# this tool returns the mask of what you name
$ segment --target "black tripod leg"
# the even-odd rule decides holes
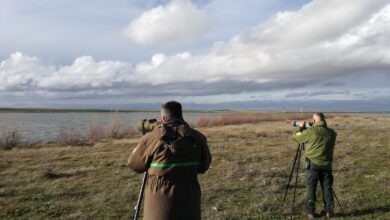
[[[332,188],[332,192],[337,202],[340,207],[341,210],[344,214],[344,211],[335,193],[333,189]]]
[[[288,191],[289,187],[290,187],[290,183],[292,178],[296,163],[299,151],[300,151],[300,145],[298,145],[297,149],[293,163],[293,164],[290,174],[287,187],[286,188],[284,196],[283,201],[285,201]]]
[[[297,161],[296,175],[294,188],[292,204],[291,217],[292,219],[295,202],[296,191],[298,180],[299,172],[300,160],[302,149],[301,150],[301,145],[299,145],[299,151]]]
[[[140,210],[144,192],[145,186],[147,179],[147,171],[145,171],[144,174],[142,181],[140,190],[136,206],[135,207],[135,211],[134,220],[137,220]],[[143,135],[145,135],[146,131],[144,127],[144,125],[146,121],[146,119],[145,118],[142,122],[142,125]]]
[[[145,186],[147,178],[147,170],[144,174],[141,186],[139,195],[136,207],[135,206],[135,211],[134,220],[137,220],[140,210],[143,197]]]

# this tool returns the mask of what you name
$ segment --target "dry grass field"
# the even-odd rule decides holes
[[[0,150],[0,219],[129,219],[133,214],[142,176],[131,172],[126,165],[128,156],[137,144],[138,136],[134,138],[99,142],[91,146],[63,146],[49,145],[32,148],[15,148],[11,150]],[[202,188],[202,211],[203,219],[285,219],[290,217],[291,207],[291,192],[284,203],[283,197],[297,145],[291,138],[291,120],[282,121],[258,122],[251,124],[231,125],[199,128],[207,136],[213,157],[212,166],[206,174],[199,177]],[[344,209],[343,214],[336,205],[336,219],[390,219],[390,115],[341,115],[337,114],[327,122],[338,133],[338,137],[334,159],[334,189]],[[300,170],[294,219],[304,219],[304,198],[303,169]],[[317,208],[322,209],[320,193]],[[305,167],[302,161],[301,168]]]

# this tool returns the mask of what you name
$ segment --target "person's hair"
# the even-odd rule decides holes
[[[320,118],[321,121],[325,121],[325,117],[324,113],[318,112],[320,113],[317,113],[313,114]]]
[[[162,115],[166,118],[166,120],[176,119],[183,120],[182,111],[182,107],[180,103],[175,101],[170,101],[162,105],[161,106],[161,111]]]

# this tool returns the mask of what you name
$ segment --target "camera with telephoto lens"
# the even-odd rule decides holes
[[[144,134],[153,130],[159,123],[157,119],[142,119],[144,120],[139,120],[137,123],[137,129],[142,132]]]
[[[304,121],[304,128],[308,128],[312,126],[314,124],[311,122]],[[292,124],[293,127],[299,127],[299,122],[297,121],[293,121]]]

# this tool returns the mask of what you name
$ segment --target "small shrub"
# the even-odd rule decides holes
[[[121,124],[119,123],[111,123],[108,127],[106,133],[107,137],[113,139],[117,139],[121,138]]]
[[[198,120],[196,125],[198,126],[196,127],[208,127],[210,122],[210,119],[207,117],[200,117]]]
[[[116,139],[118,139],[132,136],[136,133],[134,129],[128,124],[116,122],[112,122],[108,127],[106,132],[107,136],[107,138]]]
[[[85,138],[82,137],[80,130],[72,126],[68,127],[69,126],[61,126],[58,133],[58,137],[59,141],[66,144],[75,145],[80,145],[85,144]]]
[[[105,138],[105,133],[104,129],[100,124],[96,122],[93,122],[88,125],[86,133],[86,140],[90,141],[91,142],[95,142],[101,140]]]
[[[124,124],[126,125],[123,125],[122,129],[122,133],[123,137],[128,138],[128,137],[132,137],[137,133],[135,129],[130,125],[128,124]]]
[[[0,140],[0,147],[6,150],[9,150],[15,147],[19,144],[20,144],[20,136],[18,130],[15,128],[4,133]]]
[[[130,124],[121,122],[119,118],[118,112],[114,111],[113,113],[112,111],[112,119],[110,124],[108,125],[105,134],[106,132],[106,138],[114,139],[118,139],[130,137],[134,136],[136,133],[136,132]]]
[[[267,137],[268,136],[267,133],[261,128],[259,127],[255,129],[255,133],[256,137]]]

